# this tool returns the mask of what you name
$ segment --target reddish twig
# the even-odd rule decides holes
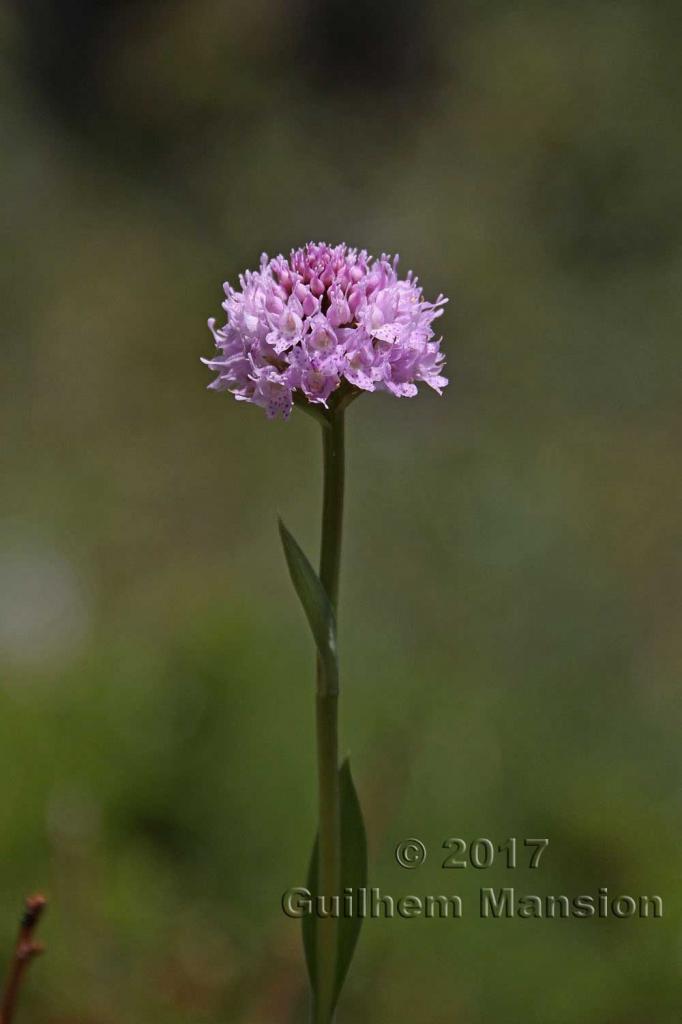
[[[11,1024],[13,1019],[18,995],[25,971],[33,958],[43,952],[43,946],[34,941],[33,934],[46,905],[46,898],[39,893],[26,899],[26,906],[21,922],[12,960],[0,1006],[0,1024]]]

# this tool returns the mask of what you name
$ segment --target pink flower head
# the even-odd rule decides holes
[[[237,399],[263,406],[269,417],[289,417],[294,400],[326,406],[339,390],[386,391],[398,397],[414,397],[421,381],[440,393],[448,381],[442,374],[444,355],[430,325],[442,312],[446,300],[441,294],[434,304],[425,300],[412,271],[402,280],[397,273],[398,259],[384,255],[375,260],[362,250],[313,242],[272,260],[264,253],[258,270],[240,275],[238,291],[225,284],[226,325],[216,330],[214,319],[208,321],[219,354],[203,362],[218,375],[209,388],[231,391]]]

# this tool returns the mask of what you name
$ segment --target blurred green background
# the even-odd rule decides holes
[[[280,912],[282,890],[301,883],[315,822],[312,648],[278,548],[277,512],[313,554],[318,540],[320,474],[317,427],[298,413],[286,426],[205,389],[210,377],[198,360],[212,350],[205,319],[220,312],[221,283],[270,254],[318,237],[401,254],[432,296],[452,297],[442,323],[452,382],[443,399],[365,398],[350,410],[347,527],[342,594],[343,746],[350,748],[370,831],[372,883],[395,895],[460,892],[467,906],[463,921],[368,921],[349,979],[338,1024],[490,1024],[673,1024],[682,1006],[680,599],[680,366],[682,158],[679,10],[675,2],[341,4],[339,0],[123,2],[15,0],[0,13],[2,157],[2,512],[0,518],[0,946],[9,953],[23,893],[44,886],[52,903],[42,931],[50,953],[32,968],[20,1019],[53,1024],[259,1024],[304,1022],[306,995],[298,926]],[[480,921],[475,896],[481,884],[541,893],[616,892],[663,895],[662,921]],[[540,870],[441,871],[444,838],[549,836],[551,843]],[[394,844],[414,834],[430,848],[426,866],[410,874],[393,863]]]

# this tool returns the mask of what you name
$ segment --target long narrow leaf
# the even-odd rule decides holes
[[[367,886],[367,843],[365,826],[359,801],[352,777],[349,760],[345,759],[339,772],[341,848],[340,915],[338,922],[338,957],[332,1010],[336,1004],[350,966],[364,918],[358,915],[358,892]],[[316,992],[317,971],[316,964],[316,935],[318,918],[314,912],[302,918],[303,942],[312,991]],[[313,898],[313,907],[319,894],[318,863],[318,841],[316,837],[311,856],[307,887]],[[348,917],[343,915],[343,893],[348,888],[353,890],[354,914]]]
[[[298,543],[280,519],[279,529],[286,559],[292,581],[310,626],[322,664],[324,693],[338,693],[338,666],[335,617],[329,598],[318,576]]]

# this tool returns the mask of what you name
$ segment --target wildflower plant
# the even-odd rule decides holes
[[[319,573],[315,570],[292,535],[280,520],[280,534],[291,578],[310,626],[317,650],[316,722],[319,821],[306,884],[313,897],[339,897],[345,888],[359,889],[366,885],[367,859],[365,827],[348,760],[339,767],[338,752],[339,677],[336,634],[344,497],[344,422],[347,405],[364,392],[384,391],[396,397],[415,397],[422,382],[440,394],[447,381],[442,372],[445,359],[431,325],[442,314],[445,297],[429,303],[412,273],[399,277],[397,257],[372,258],[363,250],[312,242],[284,257],[262,256],[259,269],[240,275],[238,290],[225,284],[225,325],[216,328],[215,319],[208,320],[218,353],[204,362],[217,375],[209,387],[264,408],[268,417],[288,418],[295,405],[317,418],[322,427],[324,480]],[[357,941],[362,919],[309,914],[303,918],[303,942],[313,998],[313,1024],[330,1024]]]

